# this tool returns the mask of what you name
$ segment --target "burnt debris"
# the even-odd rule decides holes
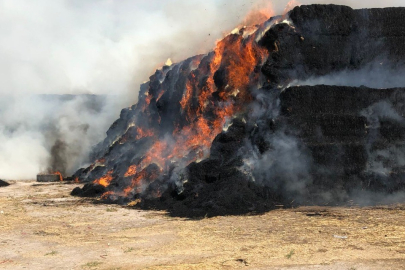
[[[405,130],[405,88],[378,89],[374,88],[336,85],[299,86],[299,81],[342,71],[349,72],[359,70],[373,63],[397,70],[403,67],[405,60],[405,27],[402,23],[405,8],[368,9],[354,10],[347,6],[326,5],[312,5],[293,8],[285,18],[276,17],[261,25],[254,34],[247,36],[242,33],[229,35],[210,54],[196,56],[174,65],[157,70],[148,83],[141,86],[138,104],[123,110],[119,118],[108,131],[106,139],[96,147],[92,155],[93,165],[77,171],[74,176],[87,184],[82,189],[76,188],[71,195],[84,196],[100,196],[106,202],[124,203],[133,202],[143,209],[164,209],[177,216],[197,216],[255,213],[266,211],[282,205],[286,207],[299,204],[342,204],[354,199],[358,204],[378,202],[359,199],[379,193],[379,202],[385,202],[392,195],[398,200],[405,198],[400,192],[404,190],[405,162],[404,148]]]

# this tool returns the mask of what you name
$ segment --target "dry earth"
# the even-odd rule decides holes
[[[0,269],[7,269],[273,269],[405,269],[405,206],[400,205],[368,208],[357,208],[307,207],[286,210],[282,209],[255,216],[229,216],[192,220],[168,217],[164,212],[143,211],[115,205],[95,204],[92,200],[70,197],[69,193],[76,185],[59,183],[53,184],[40,184],[33,181],[13,182],[11,186],[0,188]]]

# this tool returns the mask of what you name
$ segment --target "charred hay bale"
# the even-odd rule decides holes
[[[404,190],[405,186],[405,182],[403,180],[405,177],[405,172],[404,168],[397,168],[387,174],[375,172],[363,172],[360,176],[362,186],[360,187],[364,190],[367,190],[375,192],[390,194],[403,190]]]
[[[325,114],[320,115],[316,114],[314,115],[306,115],[294,117],[281,117],[281,120],[286,122],[290,130],[290,133],[299,138],[305,143],[309,144],[314,143],[361,143],[367,138],[367,119],[363,116],[347,115]]]
[[[207,217],[221,215],[237,215],[255,212],[258,213],[274,209],[275,205],[280,204],[276,199],[276,196],[273,196],[262,187],[256,186],[256,184],[250,181],[239,171],[235,167],[223,173],[222,177],[216,181],[212,182],[198,182],[190,181],[184,184],[184,189],[181,194],[171,193],[171,199],[163,202],[171,215],[177,216],[196,217]],[[143,206],[147,207],[148,203]]]
[[[289,14],[292,25],[280,24],[273,27],[266,33],[260,43],[272,52],[262,69],[263,74],[268,78],[272,85],[283,84],[289,79],[304,79],[310,76],[319,76],[346,69],[351,70],[358,69],[373,61],[383,61],[388,60],[392,64],[404,63],[405,57],[405,27],[399,22],[405,12],[405,8],[354,10],[349,7],[333,5],[303,5],[292,10]]]
[[[398,92],[405,96],[405,88],[379,89],[374,89],[366,87],[328,86],[330,85],[318,85],[316,86],[298,86],[289,88],[280,94],[281,110],[282,115],[299,117],[305,115],[312,115],[310,116],[327,114],[352,115],[360,115],[361,111],[382,100],[388,100],[390,101],[396,97]],[[392,100],[392,104],[396,101]]]
[[[306,145],[311,152],[314,163],[315,170],[319,172],[323,171],[326,177],[333,174],[345,179],[349,175],[358,174],[365,170],[368,158],[366,148],[364,144],[348,143],[320,144],[314,144]]]
[[[71,194],[72,196],[87,197],[96,197],[101,195],[107,191],[105,187],[98,184],[88,183],[84,185],[83,188],[77,187],[76,188],[72,190]]]
[[[405,93],[404,89],[378,89],[332,86],[319,85],[321,86],[306,86],[289,88],[280,94],[281,120],[286,122],[291,134],[301,140],[309,149],[313,158],[314,184],[322,186],[332,186],[336,180],[330,181],[330,177],[343,179],[343,184],[351,180],[350,176],[359,175],[365,171],[369,162],[384,162],[380,160],[386,155],[383,166],[387,168],[398,165],[389,163],[390,159],[395,159],[400,155],[391,149],[403,149],[394,145],[403,144],[405,137],[405,122],[403,118],[403,108],[399,105]]]
[[[11,185],[5,181],[0,179],[0,187],[5,187]]]
[[[385,119],[381,121],[380,120],[379,125],[380,125],[378,130],[379,130],[380,139],[388,144],[389,144],[400,141],[405,142],[405,123],[401,123],[395,122],[389,119]]]
[[[232,121],[231,125],[226,132],[221,132],[214,140],[211,147],[210,154],[210,160],[217,160],[219,166],[241,166],[240,156],[238,152],[247,134],[246,124],[240,119],[237,118]]]
[[[332,35],[349,36],[357,27],[357,23],[355,19],[357,15],[354,9],[347,6],[333,5],[304,5],[294,8],[289,14],[289,18],[293,21],[294,25],[304,32],[313,33],[319,35]]]

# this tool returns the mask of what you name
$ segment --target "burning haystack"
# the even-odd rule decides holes
[[[343,78],[338,85],[298,86],[314,79],[340,73],[349,74],[362,71],[371,75],[371,70],[399,70],[405,62],[405,27],[402,23],[405,8],[353,10],[349,7],[332,5],[298,6],[284,16],[273,17],[261,25],[241,28],[218,42],[214,50],[206,55],[197,55],[179,63],[165,66],[150,77],[150,81],[142,85],[137,105],[122,110],[120,117],[108,130],[106,139],[94,149],[93,164],[76,172],[74,176],[87,183],[82,189],[76,188],[71,194],[83,196],[100,196],[105,202],[122,203],[137,202],[140,207],[166,209],[177,215],[234,214],[267,210],[279,204],[288,205],[299,203],[342,203],[359,194],[398,194],[405,184],[404,177],[405,88],[379,89],[346,85]]]

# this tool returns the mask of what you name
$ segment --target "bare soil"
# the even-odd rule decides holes
[[[76,185],[60,183],[37,183],[33,181],[11,182],[10,186],[0,188],[0,269],[7,269],[340,269],[405,269],[405,205],[361,208],[357,207],[303,207],[295,209],[282,209],[255,216],[228,216],[193,220],[169,217],[165,212],[149,211],[142,211],[123,206],[99,204],[92,200],[72,197],[68,194]]]

